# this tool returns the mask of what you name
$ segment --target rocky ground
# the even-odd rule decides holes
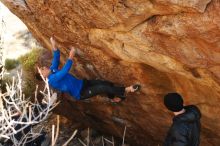
[[[92,146],[122,146],[122,141],[124,140],[116,138],[115,138],[111,136],[100,133],[97,131],[93,129],[89,128],[81,128],[81,125],[79,124],[73,123],[66,118],[62,116],[58,116],[60,117],[59,135],[55,145],[58,146],[62,146],[71,136],[76,129],[78,131],[75,137],[69,142],[68,146],[83,146],[88,144]],[[44,130],[47,134],[46,133],[46,138],[42,145],[43,146],[49,146],[51,142],[52,138],[52,125],[56,125],[57,123],[57,116],[56,114],[52,114],[47,120],[41,123],[34,128],[37,129],[38,129],[43,126],[44,127],[43,132]],[[123,145],[124,146],[128,146],[130,145],[124,144]]]

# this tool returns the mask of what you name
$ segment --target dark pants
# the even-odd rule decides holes
[[[125,87],[120,87],[114,86],[114,84],[112,82],[99,80],[88,80],[84,79],[83,82],[83,86],[81,92],[81,96],[80,98],[81,100],[90,98],[91,97],[101,94],[106,94],[108,98],[114,98],[116,96],[122,99],[126,98],[125,97]]]

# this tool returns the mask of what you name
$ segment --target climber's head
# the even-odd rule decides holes
[[[48,67],[44,66],[39,68],[38,66],[38,72],[36,73],[36,77],[38,80],[42,80],[42,77],[45,79],[49,76],[50,72],[50,69]],[[43,76],[41,76],[41,75],[42,75]]]
[[[177,114],[184,112],[183,99],[181,95],[177,93],[168,93],[168,94],[164,96],[164,104],[167,108],[169,110],[173,112],[174,112],[175,115],[179,115]]]

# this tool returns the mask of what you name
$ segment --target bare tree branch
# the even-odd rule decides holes
[[[4,93],[0,89],[0,125],[1,123],[0,132],[0,140],[2,140],[6,141],[9,139],[12,141],[13,145],[18,146],[27,143],[36,138],[40,135],[41,130],[35,134],[32,130],[32,126],[36,124],[38,124],[43,121],[49,116],[52,109],[56,107],[56,106],[60,103],[56,101],[57,99],[57,94],[52,92],[49,87],[48,80],[44,80],[45,84],[45,86],[44,90],[39,92],[43,95],[43,102],[39,103],[37,99],[38,94],[38,85],[36,88],[34,100],[34,102],[31,102],[30,98],[25,98],[25,94],[24,96],[22,89],[22,84],[21,73],[17,73],[17,77],[16,80],[13,76],[12,83],[7,83],[6,86],[6,90]],[[26,129],[29,129],[29,131],[25,133],[22,132]],[[18,134],[22,134],[21,138],[18,138]],[[4,74],[1,71],[0,75]],[[58,135],[56,135],[57,139]]]

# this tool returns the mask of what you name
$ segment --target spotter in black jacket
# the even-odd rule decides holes
[[[192,105],[188,106],[185,106],[184,109],[186,110],[185,113],[178,115],[173,118],[173,123],[169,130],[166,138],[164,144],[164,146],[199,146],[200,140],[200,131],[201,127],[200,122],[201,114],[199,110],[196,106]]]

